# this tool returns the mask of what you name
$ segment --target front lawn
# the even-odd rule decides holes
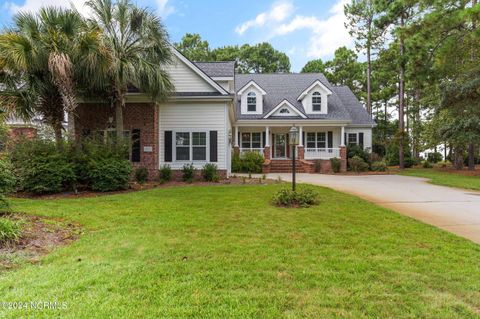
[[[319,206],[303,209],[275,208],[268,203],[272,195],[281,185],[197,186],[169,188],[84,199],[40,200],[14,199],[13,210],[68,220],[84,225],[84,234],[73,244],[58,249],[38,262],[0,273],[0,302],[29,301],[66,302],[66,309],[29,311],[29,315],[69,318],[341,318],[472,318],[480,316],[480,246],[453,235],[371,204],[356,197],[319,187],[323,200]],[[7,310],[0,305],[0,317],[15,318],[27,313],[22,310]]]
[[[421,177],[428,178],[432,184],[461,188],[465,189],[480,190],[480,176],[473,176],[465,175],[455,171],[451,170],[448,171],[444,170],[416,168],[410,168],[412,169],[407,169],[400,173],[403,175]]]

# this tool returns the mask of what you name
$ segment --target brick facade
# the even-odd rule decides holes
[[[14,140],[14,139],[23,138],[32,139],[36,138],[37,134],[37,129],[33,127],[11,127],[11,128],[9,132],[10,138]]]
[[[153,179],[157,177],[158,173],[159,148],[158,141],[158,108],[152,103],[128,103],[125,108],[123,113],[124,123],[124,130],[132,131],[134,129],[140,129],[140,161],[132,163],[134,167],[146,167],[149,172],[149,179]],[[75,124],[76,128],[77,135],[85,135],[99,130],[114,129],[115,125],[115,110],[107,104],[101,103],[89,103],[87,104],[80,104],[77,109],[77,116]],[[147,151],[150,146],[152,151]]]

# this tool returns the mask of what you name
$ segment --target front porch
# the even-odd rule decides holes
[[[299,160],[298,164],[297,171],[302,172],[322,172],[324,173],[331,172],[330,158],[339,158],[342,162],[342,171],[346,171],[346,152],[344,136],[345,136],[344,126],[309,126],[297,125],[299,132],[299,144],[296,148],[295,157]],[[265,160],[263,171],[264,173],[275,172],[286,172],[291,171],[291,160],[293,156],[293,146],[289,142],[289,131],[292,126],[267,126],[263,127],[253,126],[235,126],[235,133],[234,150],[242,156],[245,152],[259,152],[264,156]]]

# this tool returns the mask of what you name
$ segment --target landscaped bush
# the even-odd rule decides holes
[[[248,152],[244,152],[241,157],[237,154],[234,155],[232,159],[232,169],[234,172],[253,173],[262,173],[262,166],[264,162],[264,156],[258,152]]]
[[[5,198],[8,193],[13,192],[16,181],[15,177],[13,173],[13,167],[8,159],[0,157],[0,208],[8,205]]]
[[[204,165],[202,169],[202,175],[205,180],[205,181],[212,182],[218,182],[219,180],[218,170],[216,165],[211,163],[208,163]]]
[[[194,178],[194,168],[193,164],[185,164],[182,169],[183,177],[182,175],[183,181],[189,182],[192,182]]]
[[[433,165],[434,168],[450,168],[454,165],[449,161],[441,161]]]
[[[144,167],[140,167],[136,169],[134,175],[135,175],[135,179],[138,183],[142,184],[146,182],[148,178],[148,169]]]
[[[69,188],[75,183],[76,178],[73,165],[69,161],[66,153],[58,150],[56,146],[53,142],[39,139],[37,140],[26,140],[16,143],[11,153],[11,158],[15,173],[19,183],[19,188],[27,192],[38,194],[49,193],[57,193]]]
[[[15,242],[20,238],[21,232],[21,228],[19,223],[3,217],[0,217],[0,247],[3,245],[10,243]]]
[[[340,159],[335,157],[336,158],[331,158],[330,160],[332,171],[335,173],[339,173],[341,169],[341,161]]]
[[[364,150],[361,146],[357,145],[351,145],[347,147],[347,157],[348,159],[352,158],[356,156],[361,158],[367,163],[369,163],[370,159],[370,153]]]
[[[431,168],[433,167],[432,163],[427,160],[424,160],[422,163],[422,167],[425,168]]]
[[[439,152],[431,152],[433,153],[428,153],[427,157],[427,161],[431,163],[437,163],[443,160],[443,155]]]
[[[168,165],[163,165],[159,171],[159,178],[160,182],[167,182],[171,180],[172,171],[170,166]]]
[[[313,190],[309,188],[306,188],[295,191],[288,189],[282,189],[275,193],[272,199],[273,204],[277,206],[288,207],[307,207],[319,204],[319,198],[318,193]]]
[[[367,171],[369,167],[368,163],[366,163],[364,159],[358,156],[351,157],[353,158],[348,159],[348,164],[351,170],[357,173]]]
[[[374,171],[384,172],[388,170],[388,168],[385,162],[386,161],[374,161],[371,166],[371,170]]]
[[[132,168],[130,163],[128,160],[112,157],[107,158],[95,159],[88,162],[88,178],[92,190],[101,192],[121,190],[129,188],[129,181]]]

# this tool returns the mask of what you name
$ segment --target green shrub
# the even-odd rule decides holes
[[[305,188],[295,191],[288,189],[282,189],[275,193],[272,199],[272,203],[277,206],[288,207],[308,207],[314,205],[318,205],[319,201],[318,193],[313,190],[309,188]]]
[[[25,191],[37,194],[50,193],[57,193],[69,188],[75,183],[76,179],[73,165],[69,160],[66,152],[58,150],[55,144],[51,141],[37,139],[35,140],[25,140],[15,144],[11,154],[12,163],[21,189]]]
[[[369,166],[364,160],[364,159],[358,156],[355,156],[348,160],[348,164],[351,170],[358,173],[361,172],[367,171],[369,167]]]
[[[141,184],[145,183],[148,179],[148,177],[149,173],[147,168],[143,167],[140,167],[136,169],[134,173],[136,181]]]
[[[439,152],[431,152],[433,153],[428,153],[427,157],[427,161],[431,163],[437,163],[443,160],[443,155]]]
[[[424,160],[422,163],[422,167],[425,168],[427,168],[428,169],[433,167],[432,163],[427,160]]]
[[[0,208],[7,206],[6,195],[13,191],[16,183],[16,180],[13,171],[13,167],[10,162],[7,158],[0,158]]]
[[[249,151],[242,153],[242,156],[235,154],[232,158],[232,169],[234,172],[251,173],[261,173],[264,161],[263,155],[258,152]]]
[[[372,163],[371,168],[372,171],[384,172],[388,170],[388,168],[385,162],[386,161],[376,161]]]
[[[339,158],[333,157],[335,158],[331,158],[330,160],[332,171],[335,173],[339,173],[341,169],[341,160]]]
[[[169,165],[166,165],[162,166],[159,172],[159,178],[161,182],[167,182],[171,180],[172,172],[171,168]]]
[[[433,165],[434,168],[450,168],[454,165],[449,161],[441,161]]]
[[[21,228],[19,223],[6,218],[0,217],[0,246],[10,243],[17,242],[20,237],[21,233]]]
[[[88,177],[92,190],[104,192],[109,191],[114,191],[128,188],[130,176],[132,169],[130,162],[124,159],[120,159],[113,157],[108,158],[98,159],[92,159],[88,164]]]
[[[417,162],[411,157],[406,157],[404,160],[404,167],[406,168],[410,168],[417,164]]]
[[[364,150],[361,146],[357,145],[349,145],[347,148],[347,157],[348,159],[352,158],[356,156],[361,158],[367,163],[369,163],[370,159],[370,153]]]
[[[194,172],[195,170],[193,164],[185,164],[182,169],[182,171],[183,177],[182,175],[183,181],[189,182],[192,182],[194,178]]]
[[[216,165],[211,163],[208,163],[204,165],[202,169],[202,175],[205,181],[212,182],[218,182],[219,180],[218,170]]]

